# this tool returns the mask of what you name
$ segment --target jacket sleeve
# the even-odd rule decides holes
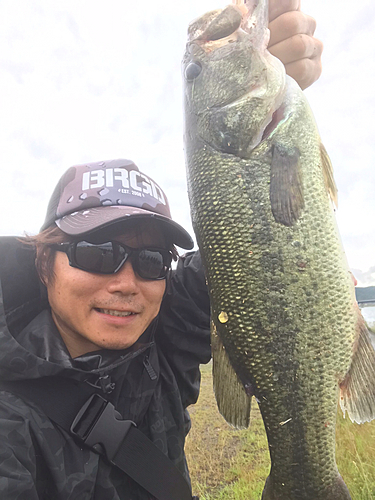
[[[211,357],[210,336],[210,308],[208,292],[199,252],[190,252],[179,259],[177,268],[173,273],[168,289],[161,308],[159,326],[157,334],[157,342],[162,348],[164,354],[175,375],[183,403],[185,407],[196,402],[199,392],[200,375],[199,364],[209,362]]]
[[[0,405],[0,488],[2,500],[37,500],[40,498],[37,492],[36,485],[36,465],[37,459],[31,433],[29,429],[27,420],[21,415],[14,411],[13,405],[6,402],[2,401]]]

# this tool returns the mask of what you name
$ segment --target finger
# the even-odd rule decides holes
[[[286,12],[300,10],[300,0],[270,0],[269,5],[269,22],[273,21],[273,20],[281,15]]]
[[[320,58],[316,58],[312,59],[305,58],[286,65],[286,73],[293,78],[294,78],[301,88],[303,90],[313,84],[320,76],[322,72],[322,66]]]
[[[315,19],[299,11],[298,11],[284,13],[269,24],[270,34],[270,38],[269,47],[270,47],[297,34],[306,34],[313,37],[316,27],[316,23]]]
[[[284,65],[306,58],[318,58],[321,56],[323,49],[323,45],[320,40],[304,34],[298,34],[274,45],[268,49],[270,53],[282,61]]]

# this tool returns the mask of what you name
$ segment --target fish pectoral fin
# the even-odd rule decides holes
[[[320,145],[321,161],[324,180],[327,191],[330,197],[334,203],[337,209],[338,205],[338,198],[337,187],[334,179],[333,170],[332,164],[329,156],[322,142]]]
[[[340,405],[343,413],[348,412],[349,418],[358,424],[371,421],[375,418],[375,352],[370,337],[370,333],[366,324],[359,310],[358,312],[359,316],[358,323],[358,335],[353,356],[351,365],[348,373],[340,385],[341,394],[340,401]]]
[[[288,227],[293,226],[300,217],[304,207],[304,201],[302,175],[300,161],[300,151],[296,148],[288,148],[281,144],[275,144],[273,148],[271,167],[270,190],[270,196],[271,208],[275,221]]]
[[[250,423],[251,401],[251,397],[246,393],[242,383],[235,372],[230,362],[224,346],[220,339],[213,323],[212,324],[211,337],[213,364],[213,379],[214,391],[219,411],[228,423],[239,429],[248,427]]]

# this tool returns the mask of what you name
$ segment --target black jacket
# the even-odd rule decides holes
[[[131,348],[121,351],[102,350],[87,354],[75,359],[71,358],[53,322],[45,295],[45,291],[36,274],[33,253],[12,237],[0,238],[0,273],[1,285],[0,308],[0,380],[18,380],[45,377],[69,377],[86,384],[100,386],[105,397],[111,401],[124,419],[130,419],[172,460],[185,477],[189,480],[184,451],[184,440],[190,428],[190,419],[186,408],[197,401],[200,380],[199,365],[210,360],[209,321],[209,301],[198,252],[190,253],[180,259],[158,317]],[[149,494],[98,454],[78,444],[71,435],[49,420],[34,402],[2,390],[0,395],[0,497],[5,500],[83,500],[88,499],[107,500],[151,500]],[[109,386],[115,389],[109,393]]]

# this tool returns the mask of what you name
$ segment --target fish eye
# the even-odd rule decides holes
[[[202,65],[198,62],[190,62],[185,69],[185,77],[187,81],[192,81],[197,78],[200,74],[202,70]]]

